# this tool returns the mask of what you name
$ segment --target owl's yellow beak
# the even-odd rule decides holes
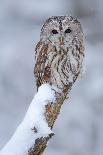
[[[64,37],[60,36],[62,37],[59,37],[60,46],[61,45],[65,44],[64,43]]]

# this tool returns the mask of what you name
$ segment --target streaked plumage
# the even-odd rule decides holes
[[[70,16],[71,17],[65,16],[59,16],[55,17],[52,17],[47,20],[46,21],[43,26],[41,30],[40,40],[37,45],[36,48],[36,52],[35,57],[36,57],[35,61],[36,61],[35,65],[34,72],[36,79],[37,87],[46,82],[48,82],[53,86],[59,89],[56,91],[63,91],[65,86],[68,86],[75,82],[75,81],[80,73],[82,66],[82,65],[84,54],[83,34],[80,22],[76,19]]]

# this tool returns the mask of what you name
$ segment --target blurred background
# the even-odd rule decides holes
[[[76,83],[71,92],[69,101],[66,101],[61,110],[61,114],[60,114],[54,127],[54,131],[56,134],[50,142],[48,147],[44,153],[44,155],[103,155],[103,68],[103,0],[53,0],[0,0],[0,148],[2,148],[12,135],[19,124],[23,118],[34,95],[36,91],[35,80],[33,73],[34,63],[34,57],[35,45],[39,40],[40,30],[43,23],[48,17],[55,15],[71,15],[78,18],[81,21],[85,36],[86,56],[85,61],[86,71],[81,81]]]

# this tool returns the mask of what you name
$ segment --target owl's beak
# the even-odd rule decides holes
[[[64,45],[64,37],[60,36],[62,37],[59,37],[59,39],[60,45]]]

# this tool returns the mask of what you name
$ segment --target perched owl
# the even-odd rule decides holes
[[[42,27],[40,36],[40,40],[37,45],[36,47],[35,62],[36,60],[34,71],[34,75],[35,73],[37,87],[38,87],[42,84],[47,82],[53,86],[58,92],[62,92],[66,86],[69,86],[73,84],[79,75],[81,71],[83,61],[84,53],[83,34],[83,33],[80,22],[75,18],[70,16],[55,16],[46,20],[46,21]]]

